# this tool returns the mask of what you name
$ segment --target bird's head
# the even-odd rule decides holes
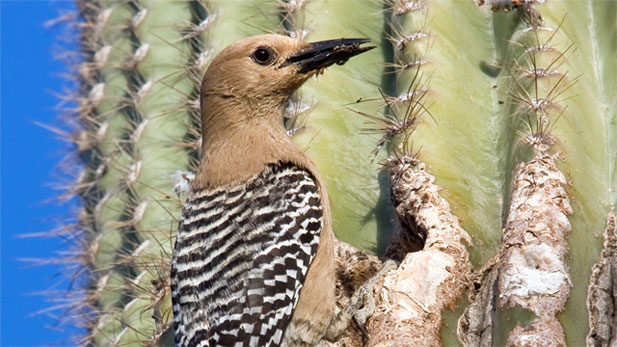
[[[309,43],[280,35],[261,35],[243,39],[225,48],[214,58],[205,74],[201,89],[201,104],[204,123],[211,121],[221,121],[221,107],[245,117],[255,117],[259,115],[273,114],[284,107],[288,99],[307,79],[330,65],[343,63],[353,56],[369,50],[375,47],[360,47],[369,39],[339,39]]]

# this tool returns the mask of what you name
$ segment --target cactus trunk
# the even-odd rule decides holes
[[[169,269],[177,223],[184,199],[183,188],[200,159],[199,85],[209,60],[226,45],[245,36],[275,32],[314,41],[342,37],[369,37],[378,48],[343,66],[336,66],[302,87],[290,105],[288,124],[295,142],[307,151],[324,178],[332,204],[334,231],[339,239],[365,251],[402,260],[402,265],[377,285],[378,311],[368,324],[371,345],[463,344],[467,345],[578,344],[617,340],[617,329],[606,327],[617,291],[611,287],[614,240],[614,212],[617,205],[617,26],[617,1],[521,0],[382,0],[279,0],[95,1],[78,0],[82,63],[72,71],[80,83],[73,117],[75,152],[85,167],[71,191],[83,201],[77,229],[83,267],[85,302],[74,303],[87,333],[79,342],[86,345],[172,344]],[[354,267],[339,256],[340,267]],[[590,326],[582,324],[590,307]],[[606,221],[605,250],[600,257]],[[438,278],[426,283],[413,277]],[[466,287],[470,300],[460,300]],[[422,311],[432,318],[421,320]]]

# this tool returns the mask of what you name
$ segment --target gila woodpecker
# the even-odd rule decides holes
[[[177,346],[309,346],[318,344],[323,338],[332,339],[341,327],[341,313],[335,305],[335,280],[333,235],[328,197],[322,180],[313,163],[289,138],[283,124],[284,109],[290,97],[306,80],[334,63],[342,64],[351,57],[374,47],[360,47],[369,39],[341,39],[308,43],[278,35],[263,35],[244,39],[227,47],[214,58],[205,74],[201,88],[202,138],[202,158],[182,214],[173,256],[171,276],[175,339]]]

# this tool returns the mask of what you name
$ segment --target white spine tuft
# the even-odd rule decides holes
[[[187,195],[191,189],[191,185],[196,175],[192,172],[179,170],[175,172],[170,176],[175,183],[174,190],[178,196],[183,195]]]

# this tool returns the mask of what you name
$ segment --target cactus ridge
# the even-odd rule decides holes
[[[208,12],[202,1],[193,1],[182,5],[185,15],[157,37],[148,34],[157,11],[169,4],[136,1],[108,2],[78,2],[81,19],[70,24],[81,30],[81,63],[78,67],[78,96],[68,95],[79,107],[67,111],[76,117],[72,138],[84,167],[70,193],[81,197],[82,207],[74,236],[83,249],[72,257],[81,263],[74,276],[87,283],[79,293],[85,298],[81,301],[75,300],[71,315],[78,325],[86,328],[87,334],[77,342],[81,344],[120,344],[136,342],[152,344],[160,340],[171,322],[169,305],[168,270],[175,220],[181,201],[173,195],[166,177],[151,176],[152,165],[163,154],[175,160],[195,166],[199,156],[198,134],[194,126],[199,123],[199,113],[194,101],[198,99],[200,80],[208,59],[203,33],[208,27]],[[161,44],[172,46],[179,59],[165,67],[163,74],[152,69],[152,56],[161,53]],[[172,88],[174,96],[166,97],[167,110],[161,110],[152,97],[160,93],[162,86]],[[165,126],[161,116],[168,116],[167,124],[175,124],[182,130],[155,136],[152,132]],[[160,144],[143,146],[156,138]]]

